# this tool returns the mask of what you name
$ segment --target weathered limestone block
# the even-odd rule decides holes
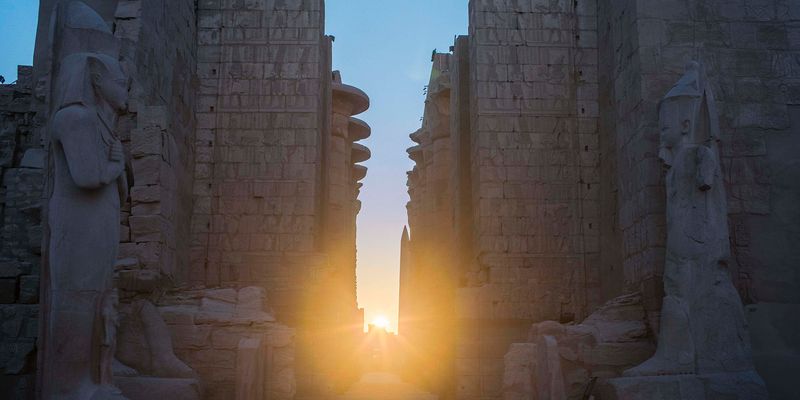
[[[505,370],[503,384],[503,400],[529,400],[534,392],[532,377],[533,377],[535,366],[536,344],[530,343],[516,343],[511,345],[509,351],[504,357]]]
[[[0,372],[11,375],[19,375],[30,373],[35,361],[31,356],[34,354],[38,323],[37,324],[38,305],[1,305],[0,310]]]
[[[523,398],[550,399],[582,399],[585,393],[590,393],[596,378],[607,378],[620,376],[625,369],[638,364],[652,354],[654,348],[645,323],[646,317],[639,293],[620,297],[607,303],[581,323],[576,325],[564,325],[551,321],[532,325],[527,344],[514,344],[506,355],[504,395],[506,399]],[[521,357],[529,357],[526,361]]]
[[[242,338],[239,343],[237,348],[236,383],[236,400],[243,400],[264,398],[264,380],[265,372],[264,359],[266,355],[261,338]]]
[[[159,270],[147,269],[143,269],[137,257],[128,257],[117,261],[115,265],[115,287],[120,290],[135,293],[152,293],[159,289],[168,287],[170,283],[168,278]]]
[[[20,277],[19,285],[19,303],[24,304],[38,304],[39,300],[39,287],[40,279],[38,275],[27,275]]]
[[[281,347],[287,346],[291,342],[276,342],[273,334],[251,337],[245,337],[240,340],[237,347],[236,386],[236,400],[263,399],[290,400],[294,398],[295,391],[293,374],[294,356]]]
[[[12,124],[8,124],[5,126],[0,127],[0,168],[6,168],[11,167],[14,160],[14,152],[16,145],[16,129]]]
[[[536,349],[534,369],[534,386],[537,397],[542,399],[563,400],[567,399],[566,394],[564,376],[562,370],[560,349],[557,340],[554,336],[546,335],[538,336],[536,343]]]
[[[206,390],[205,395],[207,399],[255,398],[293,399],[296,389],[294,366],[294,330],[277,323],[271,313],[266,311],[266,294],[263,288],[249,287],[236,290],[232,288],[188,291],[183,291],[162,300],[159,309],[171,332],[177,354],[198,372]]]

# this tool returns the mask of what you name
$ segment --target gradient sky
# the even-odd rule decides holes
[[[358,117],[371,124],[373,135],[365,144],[372,149],[373,158],[365,163],[370,169],[361,196],[363,207],[358,220],[358,292],[359,306],[365,308],[366,323],[383,314],[390,320],[392,331],[396,328],[398,302],[400,237],[407,220],[405,206],[408,200],[406,189],[406,172],[412,165],[405,151],[411,144],[408,134],[419,128],[424,104],[423,88],[429,80],[431,52],[435,49],[445,53],[453,43],[454,37],[467,31],[467,0],[413,0],[391,1],[363,0],[327,0],[326,33],[335,36],[333,68],[342,71],[343,82],[359,87],[371,97],[371,109]],[[36,0],[0,0],[0,73],[10,83],[16,79],[16,65],[21,64],[30,65],[32,60],[38,5]]]
[[[447,52],[453,44],[455,35],[466,34],[468,21],[468,0],[413,0],[391,1],[361,0],[327,0],[326,33],[335,36],[333,68],[341,70],[343,82],[359,87],[371,97],[371,109],[358,117],[371,124],[373,135],[366,143],[374,157],[365,164],[370,168],[361,197],[363,207],[358,220],[358,292],[359,306],[365,308],[365,319],[368,324],[378,315],[385,315],[391,322],[390,330],[396,329],[398,304],[400,243],[402,230],[407,221],[405,205],[407,201],[406,173],[413,165],[405,150],[412,145],[408,135],[419,128],[424,106],[423,90],[430,78],[432,50]]]

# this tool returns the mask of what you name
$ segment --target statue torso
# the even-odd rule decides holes
[[[726,257],[728,250],[728,239],[727,216],[725,192],[718,159],[715,152],[703,145],[688,145],[682,147],[675,153],[671,168],[667,172],[666,181],[667,203],[667,251],[674,256],[690,258],[706,255],[714,257]],[[700,173],[705,166],[707,174],[711,174],[712,182],[708,190],[701,190]]]
[[[115,184],[104,185],[96,189],[87,189],[79,187],[75,182],[64,152],[63,141],[76,139],[80,134],[81,152],[87,159],[97,158],[98,162],[97,169],[102,169],[104,164],[108,162],[108,156],[110,149],[111,133],[93,109],[77,104],[59,110],[53,118],[51,134],[53,138],[55,171],[54,176],[53,198],[59,201],[67,201],[73,206],[83,206],[110,208],[118,212],[120,201],[118,191]]]

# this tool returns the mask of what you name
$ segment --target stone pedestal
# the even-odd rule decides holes
[[[715,400],[719,399],[734,400],[765,400],[769,398],[763,381],[756,372],[750,372],[698,375],[680,375],[624,378],[610,379],[601,384],[597,393],[597,400]]]

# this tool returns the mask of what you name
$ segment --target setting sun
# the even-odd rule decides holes
[[[390,326],[390,322],[388,318],[384,316],[378,316],[373,319],[372,323],[375,327],[388,330],[389,326]]]

